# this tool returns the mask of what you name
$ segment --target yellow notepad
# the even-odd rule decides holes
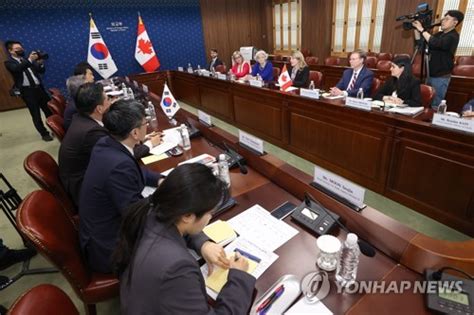
[[[152,155],[145,157],[141,159],[144,164],[146,165],[165,159],[169,157],[165,154],[160,154],[162,155]]]
[[[223,241],[231,239],[235,239],[237,236],[235,232],[229,223],[225,221],[219,220],[218,220],[213,223],[207,226],[203,229],[204,233],[212,240],[217,243],[219,243]]]
[[[211,275],[212,276],[207,277],[205,281],[207,287],[214,291],[214,292],[219,293],[225,284],[226,284],[228,276],[228,269],[223,269],[219,267],[216,267]],[[249,267],[247,272],[251,275],[256,268],[257,268],[258,264],[258,263],[250,259],[247,259],[249,263]],[[229,258],[230,259],[234,259],[232,254]]]

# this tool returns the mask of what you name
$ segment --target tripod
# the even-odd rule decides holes
[[[419,53],[421,54],[420,75],[420,81],[425,82],[426,85],[427,83],[428,77],[430,76],[429,59],[429,48],[425,40],[421,35],[420,33],[421,38],[419,40],[415,40],[416,44],[415,50],[412,57],[411,62],[412,66],[414,64],[416,57]]]

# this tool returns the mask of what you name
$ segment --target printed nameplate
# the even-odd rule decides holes
[[[469,133],[474,133],[474,120],[471,119],[459,118],[446,115],[435,113],[433,116],[432,124],[438,126],[456,130],[463,131]]]
[[[249,82],[250,86],[259,87],[263,87],[263,81],[257,80],[249,80]]]
[[[320,97],[320,90],[318,89],[307,89],[301,88],[300,91],[300,96],[302,96],[314,99],[319,99]]]
[[[224,80],[228,79],[227,78],[226,74],[218,73],[217,74],[217,79]]]
[[[363,110],[370,111],[371,109],[371,101],[352,97],[347,97],[346,100],[345,105],[351,107]]]
[[[211,117],[210,115],[200,110],[198,110],[198,119],[203,122],[209,126],[212,126],[212,122]]]
[[[263,142],[264,141],[256,137],[241,130],[239,130],[239,142],[247,146],[252,149],[261,154],[264,154]]]

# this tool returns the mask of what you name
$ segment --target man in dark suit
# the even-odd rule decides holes
[[[335,87],[331,88],[330,91],[331,95],[335,96],[342,95],[353,97],[357,96],[359,89],[362,88],[365,96],[369,98],[371,94],[371,90],[372,82],[374,77],[374,73],[366,67],[364,65],[367,55],[364,51],[360,50],[355,50],[350,54],[349,61],[350,65],[350,69],[345,70],[342,77]]]
[[[215,70],[216,67],[220,65],[223,65],[223,63],[218,57],[218,53],[217,49],[213,48],[214,49],[210,49],[210,55],[211,59],[206,69],[212,72],[213,68]]]
[[[94,271],[105,273],[112,271],[112,253],[116,245],[118,234],[123,212],[128,206],[142,198],[141,194],[146,185],[157,187],[160,174],[143,169],[139,165],[134,155],[133,147],[143,141],[146,135],[146,123],[144,107],[139,103],[133,100],[120,100],[113,104],[104,116],[104,125],[109,131],[111,135],[100,139],[93,149],[80,192],[79,210],[80,224],[80,245],[88,263]]]
[[[74,115],[71,125],[66,134],[61,144],[59,152],[59,173],[61,181],[76,206],[78,206],[81,186],[89,161],[92,150],[94,146],[100,138],[109,135],[109,131],[104,126],[102,120],[104,114],[110,106],[111,102],[105,93],[101,84],[87,83],[81,86],[78,91],[76,97],[78,114]],[[137,158],[147,155],[152,147],[160,143],[159,135],[151,138],[142,145],[138,145],[134,150]]]
[[[20,42],[16,41],[6,41],[5,46],[10,54],[10,58],[4,62],[6,69],[12,74],[14,81],[14,86],[12,90],[16,95],[20,94],[30,112],[34,125],[44,141],[52,141],[53,139],[45,127],[42,120],[40,110],[41,109],[47,118],[52,114],[47,105],[50,98],[44,89],[39,75],[45,72],[44,60],[39,58],[38,52],[32,51],[27,60],[25,57],[25,52]]]

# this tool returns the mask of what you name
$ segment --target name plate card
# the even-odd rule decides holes
[[[192,68],[188,68],[187,71],[188,73],[193,74],[194,73]]]
[[[209,126],[212,126],[212,122],[211,117],[210,115],[200,110],[198,110],[198,119]]]
[[[210,77],[210,72],[205,70],[201,72],[202,76],[206,77]]]
[[[149,90],[147,85],[142,84],[142,89],[145,94],[148,94]]]
[[[184,68],[182,67],[178,67],[178,71],[183,72],[184,72]]]
[[[217,79],[223,80],[227,80],[227,78],[226,74],[218,73],[217,74]]]
[[[432,124],[435,125],[446,128],[462,131],[469,133],[474,133],[474,120],[470,119],[466,119],[454,117],[446,115],[435,113],[433,116]]]
[[[263,81],[255,80],[249,80],[250,87],[251,86],[258,87],[262,88],[260,87],[263,87]]]
[[[260,154],[264,155],[263,140],[260,139],[241,130],[239,130],[239,142],[244,145],[254,150]]]
[[[346,100],[345,104],[346,106],[355,108],[367,111],[370,111],[371,109],[371,101],[369,100],[360,99],[352,97],[347,97]]]
[[[319,185],[345,199],[351,203],[359,207],[359,208],[363,208],[364,206],[365,189],[347,180],[342,177],[337,175],[315,165],[314,170],[314,182]]]
[[[318,89],[307,89],[301,88],[300,91],[300,96],[309,97],[307,98],[315,99],[319,99],[320,97],[320,90]]]

